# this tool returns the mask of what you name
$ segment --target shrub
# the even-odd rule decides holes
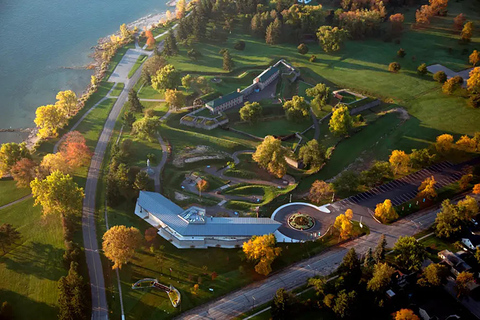
[[[151,117],[155,116],[155,111],[152,109],[148,109],[143,113],[145,113],[145,117]]]
[[[480,94],[472,94],[469,99],[469,103],[472,107],[476,108],[480,108]]]
[[[460,76],[456,75],[458,76],[454,76],[452,79],[453,83],[460,85],[464,82],[464,79]]]
[[[444,83],[447,79],[447,76],[444,71],[438,71],[433,75],[433,79],[438,82],[440,83]]]
[[[303,43],[301,43],[297,48],[298,52],[303,55],[307,53],[308,53],[309,49],[308,46]]]
[[[394,73],[398,72],[401,68],[400,64],[396,62],[393,62],[389,64],[389,68],[388,68],[390,72],[394,72]]]
[[[417,69],[417,73],[420,75],[426,75],[428,71],[427,68],[426,64],[424,63],[420,65]]]
[[[401,59],[402,58],[406,56],[406,53],[404,49],[402,48],[397,51],[397,57],[398,55]]]
[[[234,49],[241,51],[243,51],[245,48],[245,42],[241,40],[237,40],[239,41],[236,41],[234,45]]]
[[[310,62],[315,62],[317,58],[316,55],[311,55],[311,57],[309,59]]]
[[[202,56],[200,52],[194,49],[190,49],[187,53],[187,55],[190,59],[195,60],[196,60],[200,57]]]

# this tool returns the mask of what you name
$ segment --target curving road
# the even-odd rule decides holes
[[[124,104],[127,100],[129,91],[135,84],[139,80],[143,64],[128,81],[126,81],[125,86],[114,105],[106,121],[102,132],[97,143],[90,165],[86,182],[85,191],[85,196],[83,204],[82,228],[86,258],[90,279],[92,302],[92,319],[107,320],[109,315],[105,289],[105,284],[102,263],[99,251],[95,219],[95,204],[98,180],[106,149],[112,134],[114,126]]]

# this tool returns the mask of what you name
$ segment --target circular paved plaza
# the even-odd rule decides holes
[[[318,236],[322,236],[328,229],[330,225],[334,223],[335,218],[334,214],[322,211],[316,206],[306,203],[289,203],[276,209],[272,216],[275,221],[282,223],[278,231],[287,237],[297,240],[312,240]],[[307,230],[297,230],[288,225],[288,218],[295,213],[307,214],[315,220],[315,225],[311,228]]]

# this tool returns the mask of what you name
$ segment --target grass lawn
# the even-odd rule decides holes
[[[163,92],[159,92],[151,87],[151,85],[145,85],[141,87],[142,88],[138,91],[138,95],[139,99],[164,99],[164,94]]]
[[[302,122],[298,122],[288,121],[284,116],[283,118],[272,120],[261,120],[257,123],[250,124],[248,123],[238,124],[234,126],[235,129],[246,132],[259,137],[264,137],[268,135],[283,136],[289,135],[298,132],[302,132],[313,124],[310,117],[306,118]]]
[[[308,89],[313,87],[313,86],[303,81],[298,81],[297,86],[297,95],[305,98],[305,100],[310,101],[311,99],[311,97],[307,96],[306,91]]]
[[[147,55],[140,55],[137,59],[135,63],[132,67],[128,74],[128,78],[131,78],[138,69],[147,58]]]
[[[63,266],[62,258],[64,250],[62,231],[60,219],[54,216],[43,218],[41,212],[41,206],[33,207],[33,199],[29,199],[0,211],[0,224],[9,223],[16,227],[21,234],[21,241],[14,246],[6,255],[0,254],[0,293],[1,301],[8,301],[13,307],[15,319],[55,319],[57,315],[57,282],[61,276],[66,275],[66,271]]]
[[[125,84],[122,82],[118,82],[120,83],[116,83],[116,84],[110,95],[113,97],[118,97],[121,93],[123,91],[124,87]]]
[[[153,109],[155,112],[155,116],[161,117],[165,115],[168,111],[169,108],[167,104],[163,102],[147,101],[141,101],[141,104],[144,106],[145,110],[149,109]]]
[[[224,76],[226,77],[220,77],[221,81],[219,82],[212,82],[213,76],[207,76],[205,77],[209,82],[210,87],[224,95],[237,90],[238,88],[242,89],[252,84],[253,79],[262,71],[260,70],[250,70],[243,73],[236,77]]]
[[[117,99],[106,99],[95,108],[79,125],[76,130],[83,134],[87,142],[87,145],[93,150],[95,147],[102,130],[105,122],[116,100]]]
[[[452,252],[454,252],[458,251],[453,244],[443,239],[441,239],[435,236],[436,235],[432,235],[428,237],[421,240],[420,239],[420,243],[424,245],[427,249],[427,254],[430,259],[435,262],[439,262],[441,260],[440,259],[437,254],[440,251],[444,250],[448,250]]]
[[[0,178],[0,206],[2,206],[9,203],[19,199],[30,194],[31,192],[29,188],[24,188],[18,189],[14,180],[5,178]]]
[[[240,201],[232,200],[227,203],[226,207],[233,210],[241,210],[248,211],[253,209],[258,206],[262,207],[271,203],[276,197],[287,194],[296,188],[297,185],[290,185],[285,188],[281,189],[272,186],[256,185],[252,185],[244,187],[234,187],[229,194],[246,196],[251,195],[255,195],[261,191],[258,189],[263,189],[263,198],[260,202],[256,203],[244,201]]]

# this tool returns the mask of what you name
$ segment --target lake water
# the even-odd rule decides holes
[[[121,23],[128,23],[148,14],[161,12],[167,10],[166,0],[51,0],[47,1],[35,0],[0,0],[0,128],[21,128],[34,126],[35,109],[39,106],[54,103],[57,91],[72,89],[79,95],[89,82],[92,71],[79,69],[65,69],[85,66],[92,61],[88,56],[99,38],[109,35],[117,31]],[[21,140],[20,135],[11,133],[0,133],[0,143]]]

